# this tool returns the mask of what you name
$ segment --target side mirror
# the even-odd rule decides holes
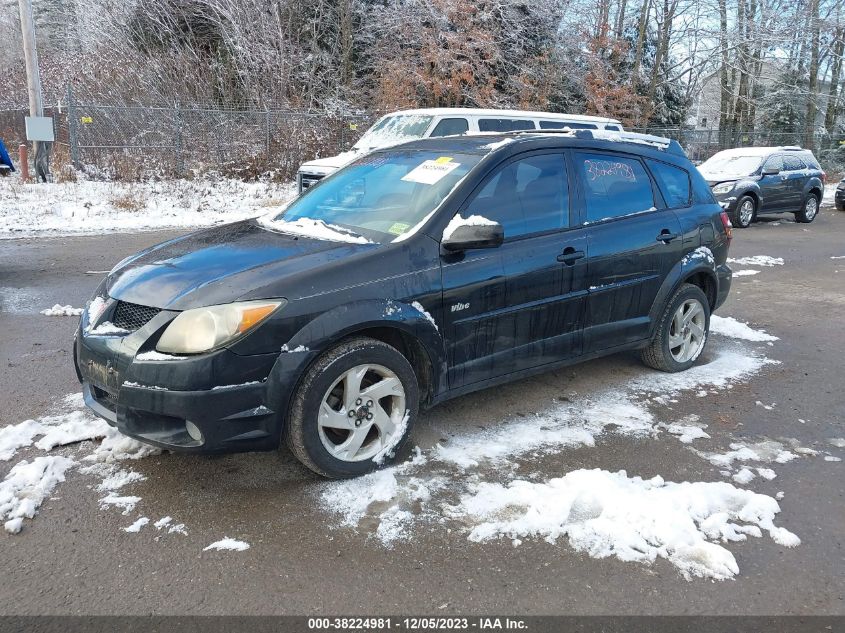
[[[447,236],[442,239],[441,246],[446,252],[458,252],[473,249],[495,248],[500,246],[504,239],[504,231],[502,226],[497,223],[474,225],[465,224],[457,227]]]
[[[777,168],[763,168],[761,174],[762,172],[762,176],[769,176],[778,175],[781,171]]]

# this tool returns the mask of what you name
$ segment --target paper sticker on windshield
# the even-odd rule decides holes
[[[389,233],[397,235],[400,235],[409,229],[410,225],[406,223],[398,222],[392,225],[388,230]]]
[[[412,170],[400,179],[403,181],[431,185],[436,183],[461,165],[458,163],[452,162],[450,157],[448,161],[438,162],[442,159],[432,160],[427,160]]]

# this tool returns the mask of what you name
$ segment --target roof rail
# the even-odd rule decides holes
[[[600,140],[631,143],[646,145],[675,154],[684,155],[683,150],[677,142],[668,138],[645,134],[624,131],[571,129],[566,127],[561,129],[539,130],[521,130],[504,133],[519,135],[534,135],[557,134],[569,136],[574,138]]]

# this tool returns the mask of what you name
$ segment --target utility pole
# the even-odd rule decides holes
[[[30,117],[43,117],[42,93],[31,0],[18,0],[27,79]],[[49,174],[49,147],[47,143],[42,141],[33,141],[36,179],[46,182]]]

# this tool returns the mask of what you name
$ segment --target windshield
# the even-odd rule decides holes
[[[338,241],[359,242],[378,242],[391,241],[408,232],[429,215],[482,157],[481,155],[457,154],[446,154],[429,151],[394,151],[374,153],[359,159],[308,189],[282,212],[274,217],[261,219],[262,224],[276,230]],[[306,227],[319,228],[319,232],[305,231]]]
[[[365,133],[353,147],[358,150],[367,150],[380,148],[406,141],[422,138],[432,121],[433,116],[413,115],[398,115],[386,117],[378,122]]]
[[[763,157],[761,156],[722,155],[716,154],[705,162],[700,167],[700,171],[715,174],[726,174],[740,176],[750,175],[758,170],[762,161]]]

